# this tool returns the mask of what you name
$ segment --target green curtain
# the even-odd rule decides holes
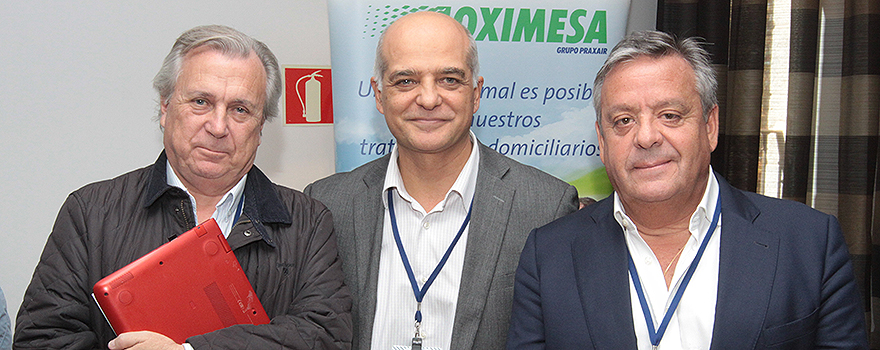
[[[880,321],[880,179],[878,146],[880,130],[880,0],[791,0],[788,87],[785,136],[781,143],[766,146],[779,148],[783,160],[781,165],[781,197],[802,202],[839,218],[854,263],[856,275],[863,296],[871,348],[880,350],[880,329],[871,330],[873,324]],[[768,87],[765,81],[767,32],[774,24],[768,17],[768,6],[775,5],[774,0],[734,0],[730,2],[703,0],[658,0],[657,28],[681,37],[696,36],[705,38],[719,77],[720,132],[719,145],[712,157],[713,168],[738,188],[756,192],[759,182],[759,170],[766,160],[762,158],[761,147],[763,115],[765,111]]]

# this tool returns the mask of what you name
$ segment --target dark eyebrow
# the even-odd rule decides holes
[[[684,101],[677,99],[673,99],[661,101],[651,106],[649,106],[655,110],[666,108],[674,108],[682,111],[682,113],[686,113],[690,112],[692,108]]]
[[[440,70],[440,74],[443,75],[455,75],[459,76],[463,78],[466,77],[466,73],[463,69],[455,67],[448,67]]]
[[[647,107],[653,110],[657,110],[670,107],[678,109],[685,113],[689,112],[691,109],[685,102],[678,99],[671,99],[657,102]],[[639,107],[624,103],[615,106],[611,106],[603,110],[603,114],[616,114],[622,112],[631,113],[633,114],[639,111]]]
[[[395,71],[391,73],[388,77],[388,81],[393,81],[401,77],[410,77],[414,76],[418,74],[415,70],[409,69],[402,69],[404,70]],[[454,75],[463,78],[467,76],[465,70],[455,67],[447,67],[439,70],[438,73],[440,75]]]
[[[617,114],[621,112],[626,112],[632,114],[636,112],[638,108],[634,106],[627,104],[618,104],[620,105],[611,106],[604,109],[602,113],[609,115]]]
[[[400,77],[410,77],[416,75],[415,71],[411,69],[405,69],[403,70],[395,71],[391,73],[388,77],[388,81],[393,81],[399,78]]]

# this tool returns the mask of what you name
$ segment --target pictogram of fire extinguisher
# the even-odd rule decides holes
[[[322,71],[317,69],[317,71],[299,78],[295,84],[297,95],[301,104],[303,112],[303,116],[307,122],[321,122],[321,82],[315,78],[318,77],[324,77],[318,73]],[[311,78],[305,82],[305,102],[298,86],[299,88],[299,82],[306,78]]]

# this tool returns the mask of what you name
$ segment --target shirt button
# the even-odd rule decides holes
[[[645,265],[651,265],[653,261],[653,259],[649,258],[645,258]]]
[[[247,230],[243,233],[245,237],[249,237],[252,236],[252,232],[249,230]]]
[[[423,227],[424,229],[428,229],[430,225],[428,221],[424,221],[426,222],[423,222]]]

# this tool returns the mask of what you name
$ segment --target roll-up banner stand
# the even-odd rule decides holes
[[[377,2],[366,0],[328,0],[331,47],[334,125],[336,144],[336,171],[344,172],[389,153],[396,142],[385,125],[384,117],[377,111],[370,85],[377,41],[384,29],[400,16],[417,11],[435,11],[450,15],[468,28],[475,37],[479,51],[480,75],[484,77],[480,109],[473,117],[472,130],[480,141],[500,153],[554,175],[576,186],[580,195],[599,199],[608,196],[612,190],[600,159],[595,130],[595,112],[592,105],[594,77],[610,50],[625,34],[629,0],[582,1],[448,1],[439,3]]]

